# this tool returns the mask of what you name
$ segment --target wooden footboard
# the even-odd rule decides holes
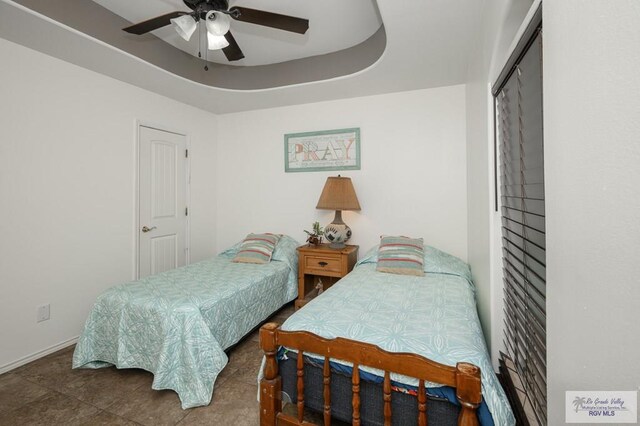
[[[462,406],[458,420],[459,426],[473,426],[478,425],[476,410],[481,401],[481,387],[480,370],[477,366],[467,363],[459,363],[454,367],[443,365],[416,354],[404,353],[390,353],[374,345],[342,338],[326,339],[305,331],[291,332],[280,330],[277,323],[268,323],[260,328],[260,345],[266,356],[266,364],[263,378],[260,384],[260,421],[262,426],[289,425],[311,425],[304,421],[304,352],[324,356],[323,381],[324,411],[324,425],[329,426],[331,419],[331,374],[329,362],[330,358],[341,360],[353,363],[352,386],[353,425],[360,426],[360,387],[359,366],[368,366],[384,371],[383,396],[385,426],[391,425],[391,386],[390,373],[392,372],[419,379],[417,395],[418,401],[418,425],[423,426],[427,425],[427,401],[424,383],[428,381],[446,385],[456,389],[457,398]],[[282,412],[281,385],[276,354],[281,345],[298,351],[297,362],[297,418]]]

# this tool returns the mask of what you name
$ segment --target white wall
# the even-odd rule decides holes
[[[424,237],[425,242],[465,259],[467,254],[465,120],[464,85],[440,88],[224,115],[220,116],[218,179],[218,245],[221,249],[240,240],[249,232],[285,232],[303,243],[305,236],[302,229],[308,229],[313,221],[318,220],[324,225],[332,221],[334,212],[314,209],[327,177],[339,172],[284,173],[284,134],[289,133],[352,127],[361,127],[362,170],[341,172],[352,179],[362,208],[361,212],[344,212],[343,218],[353,231],[351,243],[361,245],[360,255],[378,242],[380,234],[398,234]]]
[[[214,255],[216,250],[215,205],[216,119],[214,115],[64,62],[0,39],[0,204],[0,371],[30,355],[67,341],[78,335],[96,296],[107,287],[133,278],[135,222],[134,211],[135,119],[144,120],[188,133],[191,138],[192,179],[191,194],[191,261]],[[51,320],[36,324],[36,306],[51,303]]]
[[[638,330],[640,312],[640,73],[640,3],[634,0],[601,1],[597,0],[565,0],[544,2],[544,96],[547,251],[547,301],[549,424],[561,424],[565,421],[565,390],[638,390],[640,383],[640,334]]]
[[[478,292],[477,296],[479,315],[495,366],[499,357],[499,352],[502,348],[503,296],[500,263],[500,230],[499,213],[495,213],[493,125],[493,104],[490,87],[503,67],[509,53],[509,47],[533,0],[486,0],[477,45],[470,62],[466,90],[467,124],[466,134],[467,140],[468,249],[468,257]]]

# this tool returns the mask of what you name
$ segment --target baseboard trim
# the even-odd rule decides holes
[[[75,337],[59,343],[50,347],[26,356],[10,363],[0,366],[0,374],[5,373],[21,366],[55,352],[70,346],[74,344],[78,341],[79,336],[75,336]]]

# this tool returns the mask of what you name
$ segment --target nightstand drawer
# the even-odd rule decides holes
[[[325,272],[329,272],[340,273],[342,269],[342,263],[340,257],[316,256],[305,256],[304,262],[304,266],[306,271]]]

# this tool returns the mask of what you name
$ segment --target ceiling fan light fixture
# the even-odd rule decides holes
[[[194,18],[190,15],[184,15],[177,18],[174,18],[170,20],[174,27],[176,31],[181,37],[187,41],[189,41],[192,35],[197,28],[197,24]]]
[[[230,45],[229,44],[229,43],[224,36],[220,36],[214,35],[209,32],[207,32],[208,45],[208,49],[211,50],[217,50],[222,49]]]
[[[229,31],[230,27],[230,19],[227,14],[216,11],[209,11],[206,15],[206,26],[208,33],[209,33],[215,36],[223,36]]]
[[[236,6],[229,9],[228,4],[229,0],[184,0],[182,1],[192,12],[174,11],[122,28],[128,34],[143,35],[167,26],[172,25],[176,31],[184,40],[189,41],[197,30],[199,30],[197,57],[202,58],[202,26],[206,27],[207,35],[207,46],[205,53],[210,49],[214,50],[221,49],[229,62],[242,60],[245,56],[230,30],[231,18],[246,23],[304,35],[309,27],[309,20],[262,10]],[[186,49],[179,45],[178,48],[189,51],[192,46]]]

